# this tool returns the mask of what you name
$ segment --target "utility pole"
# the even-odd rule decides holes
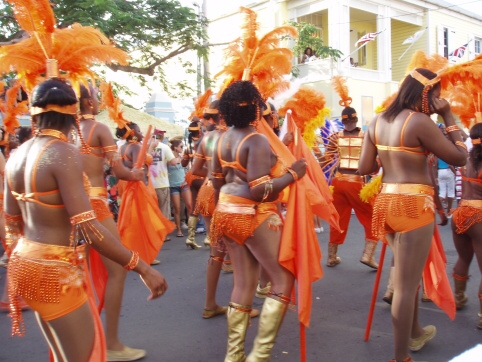
[[[201,58],[198,54],[197,59],[197,92],[198,96],[202,94],[201,81],[202,81],[201,64]],[[202,21],[202,9],[200,5],[196,2],[192,2],[193,6],[197,7],[198,11],[197,13],[198,21]],[[201,39],[198,40],[201,41]]]

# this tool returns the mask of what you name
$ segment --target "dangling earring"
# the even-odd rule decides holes
[[[131,141],[137,142],[138,141],[138,137],[137,136],[133,136],[131,139],[133,140]]]

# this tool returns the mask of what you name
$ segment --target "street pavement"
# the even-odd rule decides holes
[[[147,350],[146,362],[198,362],[223,361],[226,349],[227,335],[226,318],[221,316],[206,320],[201,317],[204,304],[205,284],[205,270],[210,251],[206,248],[195,250],[187,249],[184,243],[185,238],[177,238],[173,232],[170,241],[165,243],[159,254],[160,264],[155,266],[166,277],[169,287],[165,295],[156,301],[147,301],[148,292],[137,274],[130,272],[127,277],[120,326],[121,339],[126,345]],[[364,247],[364,231],[353,215],[345,244],[339,247],[338,255],[342,258],[342,263],[333,268],[325,267],[329,229],[327,224],[323,223],[325,231],[317,236],[323,253],[322,261],[324,277],[313,284],[313,302],[310,328],[306,328],[306,360],[310,362],[339,361],[367,362],[372,361],[387,361],[393,357],[393,336],[391,323],[390,306],[381,300],[387,282],[391,251],[387,250],[369,341],[364,341],[365,329],[376,272],[358,261]],[[446,362],[482,342],[482,330],[477,329],[479,306],[477,291],[481,276],[475,258],[471,267],[467,291],[469,299],[465,309],[457,312],[456,318],[452,321],[432,303],[420,303],[420,319],[423,325],[434,324],[437,328],[437,336],[420,351],[411,354],[415,361]],[[26,311],[24,315],[27,332],[22,338],[10,336],[10,320],[6,313],[0,313],[0,361],[48,361],[48,347],[37,325],[32,311]],[[296,312],[288,311],[274,347],[271,360],[289,362],[300,361],[300,331]],[[457,255],[452,242],[450,226],[439,227],[448,259],[447,270],[450,277]],[[232,287],[232,274],[221,272],[217,298],[218,304],[227,305]],[[254,318],[246,339],[246,351],[250,350],[257,330],[258,318]],[[5,269],[0,268],[0,292],[5,287]],[[255,297],[253,307],[262,308],[262,300]],[[198,234],[195,241],[202,243],[204,235]],[[382,248],[380,243],[376,254],[377,260]]]

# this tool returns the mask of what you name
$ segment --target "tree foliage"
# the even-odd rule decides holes
[[[290,25],[294,26],[297,28],[299,36],[295,46],[293,47],[293,51],[296,56],[301,56],[304,52],[307,47],[309,47],[313,50],[317,57],[324,59],[325,58],[331,57],[335,60],[338,60],[343,54],[340,50],[324,45],[323,40],[315,35],[318,30],[315,25],[309,23],[303,22],[290,22]]]
[[[189,51],[196,51],[199,57],[207,57],[207,34],[206,29],[207,19],[195,13],[192,8],[184,7],[176,0],[50,0],[57,19],[57,27],[67,27],[76,22],[85,26],[89,25],[98,28],[118,46],[131,54],[131,63],[127,66],[110,66],[111,69],[136,74],[140,81],[145,83],[147,76],[151,76],[162,84],[164,89],[168,90],[167,80],[161,66],[170,60],[178,62],[180,66],[185,67],[184,72],[195,72],[190,62],[183,61],[180,56]],[[12,9],[4,2],[3,9],[3,14],[0,18],[0,44],[8,44],[18,40],[23,36],[23,32],[18,27],[12,14]],[[190,92],[190,87],[180,82],[174,90],[185,94]]]

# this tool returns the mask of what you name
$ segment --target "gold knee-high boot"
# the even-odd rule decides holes
[[[455,298],[456,308],[457,310],[461,310],[465,305],[468,299],[465,293],[467,281],[469,278],[469,276],[461,276],[454,273],[453,272]]]
[[[245,306],[231,302],[229,305],[227,313],[228,337],[227,351],[224,362],[244,362],[246,358],[244,350],[244,346],[246,334],[250,321],[251,306]]]
[[[377,269],[378,269],[378,264],[375,259],[374,256],[375,251],[377,246],[377,242],[370,241],[366,240],[365,246],[362,257],[361,256],[360,262],[372,268]]]
[[[253,349],[247,357],[246,362],[265,362],[270,361],[271,352],[275,342],[276,337],[280,328],[287,310],[288,304],[281,302],[270,297],[267,297],[264,302],[260,316],[259,323],[258,332],[254,341]]]
[[[190,215],[188,219],[188,236],[185,243],[187,247],[191,247],[193,249],[201,248],[201,246],[195,243],[195,236],[196,226],[198,219],[198,217],[194,215]]]

